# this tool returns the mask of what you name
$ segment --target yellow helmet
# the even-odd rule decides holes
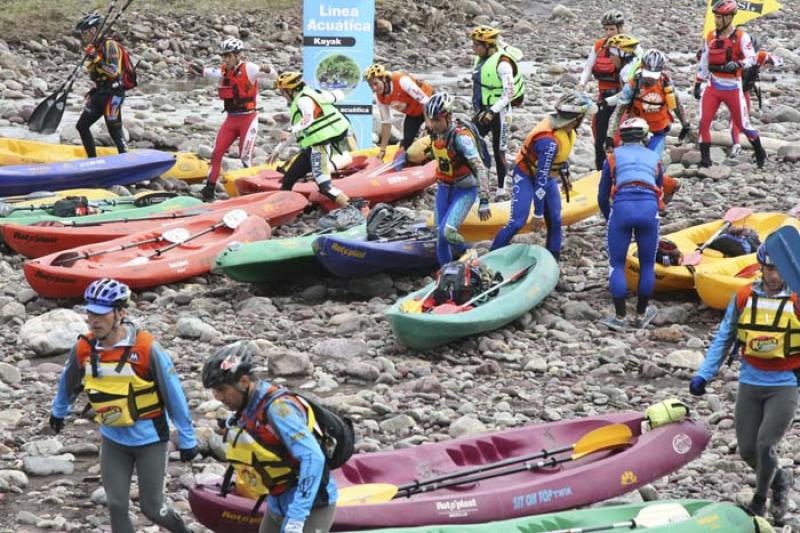
[[[383,65],[377,63],[373,64],[366,69],[364,75],[365,80],[369,81],[374,78],[379,78],[386,77],[390,75]]]
[[[473,41],[481,42],[491,46],[493,46],[497,44],[498,37],[501,32],[499,29],[484,25],[480,25],[471,32],[470,37]]]
[[[296,88],[303,83],[302,77],[302,73],[295,71],[289,71],[283,73],[279,75],[275,82],[275,89],[286,89],[290,90]]]
[[[639,44],[639,40],[630,35],[624,34],[618,34],[611,37],[607,40],[606,45],[611,48],[616,48],[626,53],[633,53]]]

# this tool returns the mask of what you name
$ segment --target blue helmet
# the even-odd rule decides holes
[[[766,246],[763,242],[757,249],[756,257],[759,264],[769,266],[773,266],[774,264],[767,252]]]
[[[130,290],[128,286],[116,280],[108,278],[103,278],[94,281],[87,288],[84,294],[84,298],[87,302],[86,311],[95,314],[107,314],[115,309],[127,307],[130,296]]]
[[[74,31],[77,33],[85,32],[92,28],[100,28],[103,24],[103,17],[95,13],[89,13],[82,17],[77,24]]]
[[[453,109],[453,97],[446,92],[439,92],[432,95],[426,104],[424,110],[425,117],[431,119],[436,119],[440,117],[451,113]]]

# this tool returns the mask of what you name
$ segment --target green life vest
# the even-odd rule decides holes
[[[500,49],[488,58],[481,65],[481,58],[475,55],[473,63],[473,71],[480,69],[480,78],[481,104],[484,106],[491,106],[503,96],[503,89],[502,82],[497,72],[497,67],[499,62],[502,57],[506,57],[511,62],[514,73],[513,80],[514,90],[512,100],[516,100],[523,96],[526,84],[522,76],[516,60],[507,51]]]
[[[297,105],[300,98],[306,96],[312,99],[320,109],[320,113],[310,125],[296,134],[299,143],[302,148],[323,144],[343,135],[349,128],[349,123],[345,116],[331,103],[321,101],[319,93],[306,86],[296,95],[291,104],[289,112],[292,124],[296,124],[301,121],[302,115]]]

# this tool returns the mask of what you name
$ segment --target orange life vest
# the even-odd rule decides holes
[[[457,125],[443,137],[435,138],[432,142],[431,147],[434,157],[438,163],[436,173],[436,179],[448,184],[455,183],[463,178],[472,174],[472,169],[467,163],[466,159],[457,151],[455,144],[457,135],[468,135],[472,137],[477,149],[480,149],[480,140],[476,138],[467,127]]]
[[[736,28],[728,37],[718,37],[716,30],[710,31],[706,38],[708,53],[708,63],[709,69],[715,76],[734,79],[741,76],[741,67],[734,73],[720,72],[720,69],[727,63],[731,61],[743,61],[745,57],[741,44],[742,37],[744,33],[741,29]]]
[[[634,83],[634,97],[630,107],[630,113],[645,120],[648,124],[650,132],[659,132],[669,127],[673,120],[668,103],[670,99],[674,99],[669,79],[663,75],[652,87],[647,87],[638,76],[629,83]]]
[[[416,79],[402,71],[391,72],[391,92],[388,94],[381,94],[376,96],[377,100],[381,103],[389,106],[396,110],[409,116],[421,116],[424,111],[424,106],[417,101],[400,86],[400,79],[407,75],[427,96],[431,96],[433,93],[432,87],[427,83]]]
[[[218,95],[224,102],[224,108],[226,112],[233,113],[241,113],[254,111],[256,106],[256,98],[258,91],[258,85],[257,80],[249,80],[244,62],[229,70],[227,65],[223,64],[221,68],[222,76],[218,90]]]
[[[557,151],[552,163],[550,173],[550,177],[558,177],[561,167],[566,163],[568,159],[575,141],[576,135],[574,131],[567,133],[563,130],[557,129],[553,129],[550,124],[550,119],[547,117],[539,122],[527,136],[521,148],[516,157],[515,162],[522,172],[529,176],[534,176],[536,172],[536,168],[538,160],[534,146],[535,142],[541,138],[546,137],[553,139],[557,145]]]

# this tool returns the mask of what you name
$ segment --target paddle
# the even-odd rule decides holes
[[[72,220],[64,222],[53,220],[38,222],[31,225],[37,226],[81,227],[100,226],[115,223],[124,223],[185,218],[210,213],[211,209],[196,208],[191,210],[183,212],[173,212],[155,216],[149,216],[140,218],[134,217],[130,217],[90,222],[81,222]]]
[[[47,191],[36,191],[25,195],[15,196],[6,197],[0,198],[0,204],[11,204],[24,202],[32,200],[53,197],[57,195],[57,192]]]
[[[435,314],[452,314],[457,313],[491,293],[497,290],[501,287],[519,280],[527,274],[535,265],[535,263],[525,267],[508,278],[484,291],[463,304],[458,305],[449,303],[442,304],[434,308],[432,312]]]
[[[89,206],[103,210],[103,208],[121,205],[132,204],[136,207],[144,207],[158,204],[167,199],[175,197],[176,193],[164,191],[153,191],[135,197],[125,198],[114,200],[102,200],[95,202],[89,202]],[[31,211],[52,209],[54,203],[16,207],[0,202],[0,217],[7,217],[12,213],[19,211]]]
[[[640,528],[654,528],[688,520],[692,517],[687,510],[681,505],[677,503],[660,503],[648,505],[640,510],[634,518],[626,521],[603,525],[555,530],[549,531],[545,533],[586,533],[611,530],[621,528],[633,529]]]
[[[60,266],[71,267],[76,261],[102,255],[109,253],[117,252],[136,247],[146,244],[166,240],[173,242],[180,240],[185,241],[189,236],[188,231],[183,228],[176,228],[175,230],[171,230],[155,237],[141,241],[134,242],[122,245],[112,248],[89,253],[82,253],[74,251],[68,251],[61,254],[55,258],[51,263],[52,266]]]
[[[752,210],[748,208],[735,207],[730,209],[725,213],[723,225],[708,239],[703,243],[693,252],[683,258],[681,265],[686,266],[697,266],[702,260],[702,251],[706,248],[718,237],[734,223],[744,219],[752,214]]]
[[[545,450],[526,456],[518,457],[446,474],[426,480],[416,481],[399,486],[382,483],[358,485],[360,496],[358,504],[385,503],[397,497],[409,497],[415,494],[429,492],[451,486],[463,484],[528,470],[535,470],[577,459],[589,454],[608,449],[629,445],[633,437],[629,426],[622,424],[609,424],[588,433],[574,444],[551,450]],[[501,467],[512,465],[540,458],[544,458],[573,449],[573,455],[559,459],[553,458],[535,463],[527,463],[518,467],[495,472],[485,473]],[[483,474],[475,476],[471,474]]]
[[[780,228],[767,237],[765,244],[768,255],[777,268],[781,276],[792,291],[796,293],[800,293],[800,233],[796,228],[789,226],[785,226]]]
[[[437,282],[434,282],[433,286],[421,299],[409,299],[401,303],[399,307],[399,311],[406,313],[419,313],[423,312],[424,303],[433,293],[437,287]],[[473,248],[471,248],[462,255],[457,261],[461,261],[474,260],[477,256],[477,251]]]

